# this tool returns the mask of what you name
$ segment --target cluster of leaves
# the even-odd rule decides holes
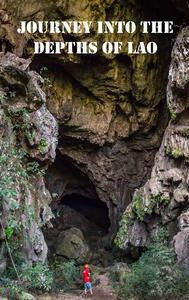
[[[2,279],[0,283],[0,295],[6,298],[0,298],[2,299],[6,299],[8,298],[10,300],[20,299],[22,297],[20,297],[23,293],[24,292],[24,288],[19,285],[18,282],[8,281],[10,280],[4,280]]]
[[[26,210],[30,208],[27,205],[26,207],[24,202],[28,195],[28,190],[30,186],[29,180],[31,176],[40,173],[40,165],[36,162],[28,162],[27,155],[24,150],[15,147],[9,142],[4,142],[1,144],[0,167],[1,172],[0,177],[0,192],[1,206],[1,210],[5,214],[7,210],[7,222],[5,232],[7,239],[10,240],[15,233],[19,233],[23,224],[21,218],[22,214],[26,214],[30,217]]]
[[[14,129],[19,137],[23,137],[23,135],[25,139],[31,143],[36,144],[36,133],[31,120],[29,114],[28,110],[25,108],[20,108],[18,109],[10,110],[9,113],[11,115],[11,119],[14,125],[13,126]],[[48,145],[48,141],[44,138],[43,137],[37,145],[37,149],[43,154],[46,149],[46,148]]]
[[[69,261],[64,262],[60,261],[55,261],[52,266],[51,266],[54,273],[54,277],[55,279],[53,288],[57,291],[57,290],[61,290],[63,286],[64,291],[66,291],[70,289],[73,284],[79,276],[79,271],[74,261],[71,260]]]
[[[6,269],[2,275],[1,274],[0,286],[7,287],[12,293],[17,292],[27,291],[32,292],[45,291],[49,292],[50,291],[57,292],[62,291],[64,292],[71,289],[74,283],[76,283],[76,279],[80,277],[80,273],[78,267],[76,266],[74,261],[68,261],[64,262],[60,261],[56,261],[49,266],[41,262],[37,262],[34,266],[29,266],[24,262],[23,257],[19,255],[18,259],[16,260],[17,268],[19,272],[20,276],[20,281],[18,282],[11,264]],[[13,288],[16,285],[18,289]],[[0,289],[0,294],[2,294],[1,291]]]
[[[132,210],[133,212],[136,216],[138,220],[143,221],[146,215],[150,215],[160,206],[165,206],[169,203],[169,199],[163,197],[163,195],[159,193],[154,195],[151,195],[148,200],[148,205],[145,205],[145,203],[141,195],[136,193],[136,194],[133,200],[132,206]]]
[[[9,113],[11,117],[11,119],[13,123],[13,127],[17,134],[22,136],[24,133],[25,138],[34,140],[33,139],[35,138],[35,133],[32,128],[32,124],[29,115],[28,110],[25,108],[19,108],[12,110],[14,109],[9,110]]]
[[[172,157],[176,159],[180,158],[184,158],[185,156],[185,154],[183,150],[178,148],[174,148],[170,149],[166,149],[166,153],[167,155]]]
[[[115,286],[120,295],[122,299],[126,299],[131,297],[135,297],[140,300],[159,299],[165,300],[168,299],[175,299],[173,300],[182,299],[187,299],[189,291],[188,275],[184,269],[177,264],[175,255],[173,250],[169,248],[168,244],[167,233],[161,229],[156,239],[150,246],[147,251],[143,254],[139,260],[132,265],[131,272],[127,272],[123,278],[123,282],[119,283],[117,282],[116,286]]]
[[[54,280],[54,274],[50,269],[47,264],[43,264],[41,261],[32,266],[28,266],[23,260],[20,255],[21,262],[23,263],[19,264],[17,260],[17,266],[20,276],[19,282],[15,276],[15,272],[10,264],[1,276],[0,283],[0,296],[8,296],[9,299],[22,299],[21,294],[29,292],[46,291],[50,291],[52,288]]]
[[[37,148],[42,154],[46,149],[46,148],[48,145],[48,141],[45,139],[41,139],[37,147]]]
[[[136,191],[130,209],[125,211],[120,222],[118,232],[114,241],[116,247],[120,249],[124,249],[125,248],[125,244],[127,241],[129,237],[129,231],[131,227],[133,224],[134,220],[138,220],[142,222],[144,221],[145,217],[153,214],[158,209],[161,207],[165,207],[169,203],[169,199],[164,197],[161,193],[158,193],[149,197],[149,199],[145,200],[144,199],[140,193],[140,191]]]
[[[54,277],[53,273],[46,264],[44,264],[39,262],[35,264],[37,265],[31,266],[26,265],[22,268],[21,273],[21,279],[23,280],[24,284],[25,287],[29,290],[34,291],[38,290],[49,291],[52,289],[53,281],[54,281]]]
[[[124,248],[124,245],[129,233],[129,229],[132,225],[134,220],[134,214],[133,216],[132,212],[126,210],[122,216],[122,218],[119,225],[119,229],[118,232],[114,241],[116,248],[120,249]]]

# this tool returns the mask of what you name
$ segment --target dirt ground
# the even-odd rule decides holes
[[[83,292],[84,291],[76,291],[69,294],[70,293],[62,294],[54,294],[39,296],[38,295],[37,300],[80,300],[84,299],[103,300],[116,300],[118,299],[116,295],[114,293],[112,289],[109,284],[108,276],[105,274],[101,275],[98,276],[98,277],[100,284],[96,287],[93,288],[93,293],[94,293],[92,297],[88,294],[86,297]]]

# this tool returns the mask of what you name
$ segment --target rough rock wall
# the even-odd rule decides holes
[[[171,116],[171,120],[165,132],[161,146],[155,160],[155,164],[152,171],[151,177],[144,186],[135,192],[132,203],[125,213],[123,218],[121,227],[117,238],[117,242],[122,248],[127,250],[131,247],[140,248],[146,247],[150,241],[158,227],[161,225],[167,226],[179,261],[189,264],[189,250],[188,246],[189,236],[189,214],[188,210],[189,206],[189,179],[188,175],[189,167],[189,121],[188,117],[189,95],[189,65],[188,61],[189,47],[189,27],[185,27],[179,34],[172,51],[172,59],[169,72],[169,80],[167,88],[167,100]]]
[[[107,56],[100,52],[94,56],[64,56],[49,57],[47,62],[46,57],[34,58],[33,67],[39,70],[43,66],[42,72],[46,80],[46,93],[49,97],[47,103],[49,109],[58,121],[60,126],[59,135],[59,145],[60,153],[65,157],[70,158],[74,165],[89,177],[95,188],[99,198],[107,203],[114,230],[117,217],[131,200],[134,189],[146,183],[153,161],[154,155],[160,143],[161,136],[166,124],[166,111],[162,104],[165,98],[167,60],[163,58],[165,54],[161,47],[166,47],[166,40],[159,40],[160,50],[159,55],[151,56],[128,56],[124,54]],[[31,2],[31,11],[20,10],[17,14],[21,14],[21,18],[29,19],[34,15],[36,19],[41,19],[94,20],[122,20],[133,19],[139,21],[144,18],[143,12],[139,2],[128,1],[126,5],[123,1],[108,1],[104,2],[98,1],[85,1],[80,5],[67,1],[55,1],[52,6],[41,3]],[[147,41],[153,37],[147,35],[141,36],[138,31],[134,36],[122,35],[107,35],[97,36],[95,32],[88,40],[98,40],[100,44],[105,40],[126,40],[131,37],[136,44],[139,40]],[[32,41],[25,36],[25,45],[22,52],[26,55],[30,54],[29,46]],[[69,40],[74,37],[65,35],[56,38],[60,39]],[[162,117],[162,122],[158,126],[159,113]],[[86,37],[76,36],[75,40],[80,40]],[[17,52],[17,46],[12,50]],[[46,41],[51,37],[45,37]]]
[[[166,72],[169,60],[169,40],[147,35],[141,36],[137,31],[133,36],[123,35],[107,35],[97,36],[95,31],[89,39],[96,39],[101,43],[105,40],[126,40],[130,38],[136,43],[141,40],[148,41],[154,38],[158,40],[160,50],[157,55],[134,56],[128,56],[124,54],[107,56],[102,53],[94,56],[72,56],[64,55],[49,57],[32,57],[33,40],[71,40],[74,36],[64,35],[53,36],[48,35],[40,36],[18,35],[15,29],[20,20],[100,20],[135,20],[139,21],[145,18],[145,12],[148,8],[148,4],[143,1],[126,1],[119,0],[99,1],[83,0],[78,2],[62,0],[50,1],[39,1],[33,0],[29,2],[25,0],[19,1],[15,0],[1,1],[1,13],[0,17],[1,27],[0,35],[2,50],[11,52],[20,57],[29,57],[32,61],[31,67],[41,72],[45,78],[46,86],[45,91],[47,95],[47,107],[59,123],[59,149],[62,156],[70,159],[73,165],[83,172],[93,184],[100,199],[106,202],[109,208],[112,225],[111,229],[115,230],[118,217],[131,201],[134,190],[143,185],[149,177],[155,153],[159,147],[162,134],[167,122],[167,113],[164,105],[166,80],[167,76]],[[31,147],[36,149],[34,140],[32,135],[21,143],[30,151]],[[42,108],[34,117],[39,119],[44,113]],[[31,151],[35,157],[41,158],[41,153]],[[77,36],[73,38],[78,41],[87,37]],[[45,147],[45,143],[42,138],[41,147]],[[42,133],[41,123],[38,128]],[[46,160],[44,154],[42,159]]]
[[[1,226],[0,231],[1,255],[3,252],[5,237],[12,246],[11,251],[22,251],[27,262],[31,263],[39,260],[45,262],[47,255],[47,248],[41,228],[45,224],[49,224],[52,214],[49,205],[52,200],[50,194],[45,186],[42,169],[47,168],[48,164],[54,160],[57,142],[58,130],[56,121],[46,107],[46,98],[44,93],[40,87],[43,80],[37,73],[28,69],[29,65],[31,61],[22,59],[10,53],[5,55],[1,53],[0,58],[0,121],[1,125],[0,130],[0,186],[1,208]],[[5,259],[1,256],[1,272],[5,265]]]

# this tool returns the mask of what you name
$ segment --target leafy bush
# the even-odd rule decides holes
[[[132,265],[131,273],[125,273],[124,282],[116,284],[116,288],[123,299],[131,297],[136,297],[140,300],[157,299],[157,300],[164,299],[175,299],[173,300],[181,299],[187,299],[189,291],[188,275],[184,269],[180,267],[176,261],[175,255],[172,249],[169,248],[168,243],[166,236],[166,232],[161,230],[155,241],[151,245],[146,252],[142,255],[140,259]]]
[[[0,299],[7,299],[8,296],[8,299],[11,300],[20,299],[20,295],[24,292],[23,288],[15,281],[10,281],[12,282],[5,282],[2,287],[2,282],[0,285],[0,295],[1,295]]]
[[[53,272],[51,271],[50,270],[48,266],[42,263],[38,263],[34,266],[30,266],[32,267],[26,266],[24,267],[22,271],[21,276],[22,279],[25,283],[29,290],[39,290],[50,291],[52,288],[54,278],[53,276]]]
[[[74,261],[60,262],[62,261],[55,261],[52,267],[53,269],[55,280],[55,281],[54,285],[55,289],[62,289],[65,291],[71,288],[74,282],[75,283],[77,278],[80,276],[78,268],[76,266]]]

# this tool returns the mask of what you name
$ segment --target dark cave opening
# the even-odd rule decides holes
[[[108,205],[99,198],[93,183],[89,178],[78,166],[74,165],[73,161],[67,157],[62,155],[58,151],[55,163],[48,169],[46,177],[46,185],[52,196],[53,200],[50,205],[54,216],[51,220],[52,226],[51,228],[46,228],[44,232],[45,237],[49,251],[49,258],[58,257],[63,257],[68,259],[72,259],[71,254],[75,248],[82,249],[86,249],[81,251],[83,256],[83,251],[92,253],[92,258],[96,252],[96,257],[99,247],[103,249],[107,248],[101,242],[107,239],[110,240],[109,236],[110,232],[111,224]],[[82,241],[78,242],[81,236],[83,236]],[[75,243],[81,243],[77,247]],[[66,252],[69,246],[69,253]]]
[[[96,225],[101,229],[104,234],[107,234],[110,226],[109,215],[108,209],[107,205],[98,199],[98,198],[94,199],[90,199],[81,195],[77,194],[70,194],[72,195],[67,195],[62,198],[61,203],[64,205],[69,207],[85,217],[88,221]]]

